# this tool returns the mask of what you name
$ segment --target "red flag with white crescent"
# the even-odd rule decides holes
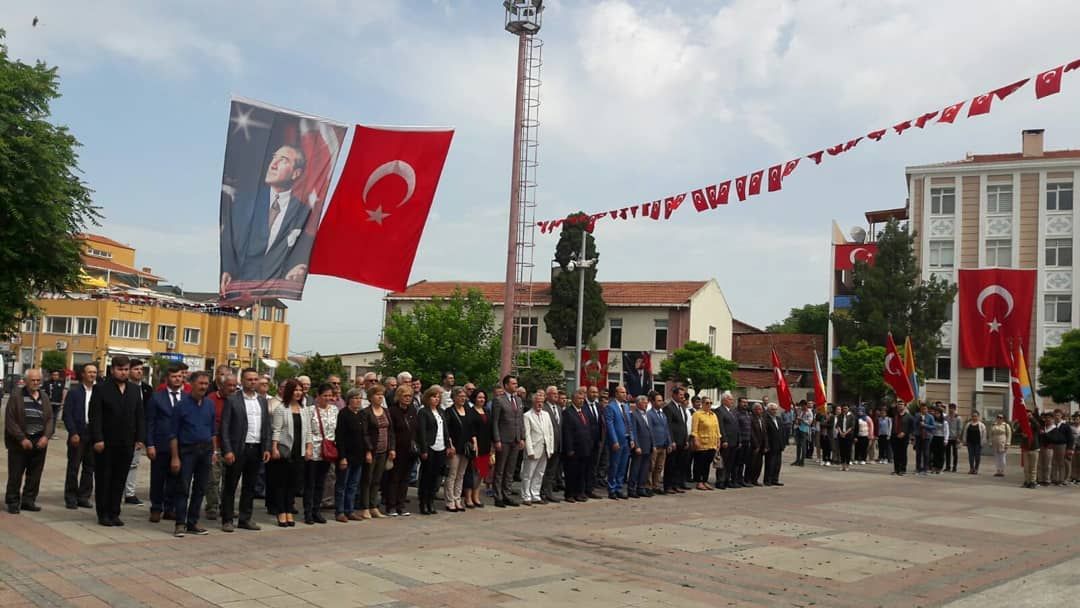
[[[783,372],[780,360],[775,350],[771,350],[771,362],[773,367],[774,381],[776,385],[779,404],[784,410],[790,410],[793,405],[793,401],[790,390]]]
[[[1036,270],[990,268],[992,269],[959,269],[959,293],[958,298],[959,320],[959,345],[961,365],[966,368],[990,367],[1009,368],[1009,362],[998,345],[1001,336],[1015,337],[1024,344],[1028,344],[1031,328],[1031,318],[1035,295]]]
[[[1037,76],[1035,85],[1036,97],[1038,99],[1060,92],[1062,77],[1065,66],[1063,65],[1042,73]]]
[[[910,382],[910,378],[890,332],[887,334],[886,353],[883,372],[883,379],[893,390],[900,401],[907,404],[915,399],[915,394]]]
[[[877,245],[873,243],[865,244],[842,244],[834,246],[834,270],[852,270],[856,262],[860,261],[868,264],[873,265],[877,250]]]
[[[405,289],[453,136],[453,130],[436,130],[375,128],[357,125],[351,149],[328,210],[319,227],[312,252],[310,266],[311,273],[338,277],[390,290]],[[555,228],[558,224],[554,222],[548,227]]]

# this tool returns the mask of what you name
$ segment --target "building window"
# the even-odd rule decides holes
[[[1068,182],[1066,183],[1051,183],[1047,184],[1047,196],[1046,207],[1048,211],[1069,211],[1073,209],[1073,183]]]
[[[284,308],[274,308],[273,318],[275,322],[284,322]]]
[[[1064,238],[1046,239],[1045,265],[1052,267],[1072,267],[1072,256],[1073,248],[1072,239]]]
[[[986,244],[985,265],[989,267],[1010,267],[1012,259],[1011,239],[987,239]]]
[[[1010,384],[1010,370],[1007,368],[983,368],[983,381],[989,383]]]
[[[1002,214],[1012,213],[1012,207],[1013,189],[1011,184],[1007,185],[991,185],[987,186],[987,213],[1000,213]]]
[[[176,342],[176,326],[172,325],[163,325],[159,324],[157,327],[157,340],[165,342]]]
[[[622,349],[622,318],[613,318],[609,320],[609,349]]]
[[[56,334],[68,334],[72,333],[72,317],[63,317],[47,316],[45,319],[45,333]]]
[[[262,356],[268,356],[271,350],[271,337],[267,336],[260,336],[260,349]]]
[[[655,337],[654,350],[659,351],[667,351],[668,335],[668,319],[657,319],[654,321],[655,325]]]
[[[519,317],[514,321],[518,326],[518,341],[521,346],[534,347],[538,347],[538,317]]]
[[[954,248],[954,242],[951,240],[933,240],[929,242],[929,268],[953,268],[955,263]]]
[[[200,338],[201,330],[197,328],[184,328],[183,333],[184,343],[187,344],[198,345],[200,342]]]
[[[80,317],[76,319],[77,325],[76,331],[77,335],[92,336],[97,335],[97,330],[98,322],[97,318],[91,317]]]
[[[86,252],[88,256],[104,259],[112,259],[112,253],[108,251],[95,248],[89,245],[86,248]]]
[[[955,189],[951,187],[946,188],[931,188],[931,215],[955,215]]]
[[[273,308],[266,306],[260,306],[260,320],[266,321],[270,321]]]
[[[708,345],[710,353],[716,355],[716,347],[717,329],[713,326],[709,326],[708,331]]]
[[[21,329],[22,333],[37,333],[38,327],[38,323],[36,318],[28,318],[22,320],[21,325]]]
[[[141,340],[148,340],[150,323],[142,323],[133,321],[115,320],[110,321],[110,336],[116,338],[121,338]]]
[[[1072,319],[1072,310],[1071,295],[1046,295],[1044,301],[1045,322],[1054,323],[1071,323]]]
[[[244,334],[244,349],[250,350],[254,349],[254,334]]]
[[[238,344],[238,334],[235,332],[230,332],[228,339],[228,346],[231,348],[235,348]]]
[[[951,377],[951,358],[949,350],[942,350],[937,353],[934,367],[928,371],[932,374],[929,378],[939,380],[949,380]]]

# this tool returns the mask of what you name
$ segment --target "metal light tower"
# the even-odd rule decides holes
[[[503,4],[505,11],[505,29],[519,38],[515,106],[513,153],[506,275],[504,292],[503,327],[500,375],[505,375],[516,367],[515,356],[520,348],[529,353],[527,345],[520,344],[520,324],[528,319],[532,303],[531,291],[535,224],[535,176],[537,164],[537,138],[542,41],[534,36],[540,31],[542,20],[543,0],[506,0]],[[520,301],[524,310],[519,310],[516,304]]]

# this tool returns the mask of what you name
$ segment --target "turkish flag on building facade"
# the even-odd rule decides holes
[[[852,270],[856,261],[863,261],[872,266],[877,250],[877,244],[842,244],[834,246],[834,266],[835,270]]]
[[[790,389],[784,376],[781,363],[775,350],[771,350],[771,359],[779,404],[785,411],[792,410],[793,402]]]
[[[579,386],[596,386],[602,389],[607,387],[607,378],[609,358],[609,350],[601,350],[591,351],[583,348],[581,358],[581,376],[579,379]]]
[[[310,273],[338,277],[390,290],[402,290],[406,288],[420,238],[424,229],[453,135],[453,130],[391,129],[366,127],[357,125],[349,155],[326,214],[317,232],[310,263]]]
[[[1021,344],[1028,344],[1035,291],[1036,270],[1003,269],[959,269],[959,329],[961,366],[967,368],[989,367],[1010,368],[1010,362],[999,345],[1002,336],[1018,339]]]
[[[1063,72],[1065,66],[1063,65],[1038,75],[1035,84],[1036,98],[1040,99],[1044,97],[1058,93],[1060,91]]]
[[[890,332],[887,336],[886,351],[883,373],[883,379],[894,391],[898,400],[904,403],[908,403],[915,400],[915,395],[902,359],[899,354],[894,341]]]

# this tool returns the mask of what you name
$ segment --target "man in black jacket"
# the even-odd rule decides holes
[[[720,489],[725,489],[729,487],[735,487],[736,464],[738,447],[739,425],[734,410],[735,399],[729,391],[725,391],[721,398],[721,405],[714,410],[719,420],[721,435],[720,443],[718,448],[721,453],[724,469],[717,469],[715,488]]]
[[[139,387],[129,382],[130,361],[128,357],[121,355],[113,357],[109,378],[96,386],[91,397],[89,412],[89,433],[95,455],[95,494],[98,523],[103,526],[124,526],[119,518],[127,474],[136,448],[142,448],[145,431],[142,398]]]
[[[137,387],[140,395],[144,416],[153,393],[153,387],[144,380],[144,362],[133,358],[130,363],[129,381]],[[142,505],[143,501],[138,498],[136,493],[138,466],[144,451],[140,448],[134,454],[125,483],[124,504]]]
[[[224,483],[221,495],[221,527],[224,532],[232,532],[236,489],[242,479],[238,522],[235,526],[249,530],[259,530],[260,526],[251,520],[255,493],[255,483],[261,463],[270,462],[271,422],[266,398],[257,393],[258,373],[254,368],[246,368],[241,373],[242,390],[234,392],[228,396],[223,406],[219,431],[220,449],[224,463]]]
[[[893,421],[890,438],[893,452],[894,474],[900,476],[906,474],[909,447],[908,446],[915,429],[915,420],[904,404],[896,404],[893,411]]]
[[[579,387],[572,396],[572,404],[562,414],[561,442],[564,458],[565,486],[564,497],[567,502],[587,502],[586,488],[588,477],[588,470],[591,466],[593,440],[589,420],[584,409],[586,390]]]
[[[672,388],[672,398],[663,408],[673,440],[673,449],[667,454],[665,464],[663,489],[665,493],[684,493],[683,484],[688,481],[684,475],[690,455],[688,421],[693,412],[683,406],[687,397],[686,388],[679,386]]]
[[[782,421],[779,412],[779,406],[775,403],[770,403],[765,418],[765,427],[764,462],[765,466],[764,481],[764,486],[783,486],[784,484],[778,480],[782,464],[782,453],[786,444],[786,438],[784,434]]]

